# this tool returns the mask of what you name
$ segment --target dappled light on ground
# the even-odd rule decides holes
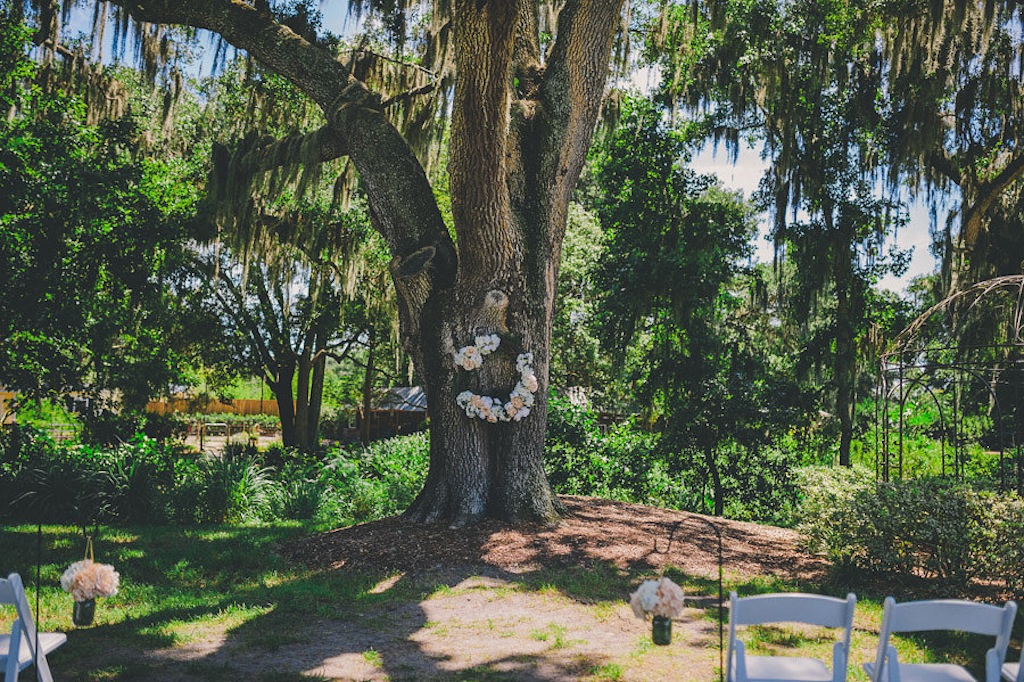
[[[797,532],[771,527],[595,498],[568,496],[560,498],[570,514],[557,526],[530,525],[513,527],[492,520],[469,528],[451,529],[443,525],[414,525],[395,517],[300,539],[283,548],[287,556],[312,566],[377,571],[423,571],[470,563],[519,574],[546,568],[565,568],[602,562],[620,569],[641,571],[673,566],[690,574],[710,577],[717,574],[717,539],[710,522],[722,532],[724,568],[729,573],[773,574],[788,579],[811,580],[822,578],[824,564],[799,549]]]

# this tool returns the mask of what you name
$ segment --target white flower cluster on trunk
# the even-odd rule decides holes
[[[520,374],[520,378],[507,400],[466,391],[460,392],[456,398],[457,405],[471,418],[479,418],[491,423],[501,422],[520,421],[528,416],[535,401],[535,394],[540,386],[532,366],[533,360],[533,353],[522,353],[517,356],[516,369]],[[483,358],[497,350],[500,344],[500,337],[496,334],[476,336],[474,345],[469,345],[459,349],[454,355],[454,364],[469,372],[478,369],[483,365]]]

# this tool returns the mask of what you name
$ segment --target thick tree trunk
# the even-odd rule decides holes
[[[537,1],[455,0],[451,12],[457,76],[451,128],[450,171],[453,214],[460,248],[456,251],[422,167],[403,138],[385,117],[382,103],[332,51],[304,40],[264,12],[233,0],[114,0],[140,19],[160,23],[183,23],[212,30],[297,86],[324,109],[327,126],[298,140],[284,140],[253,151],[239,166],[255,170],[271,168],[303,145],[319,152],[322,161],[347,154],[360,174],[374,225],[391,250],[403,343],[425,383],[431,415],[431,454],[425,486],[406,515],[410,519],[466,524],[488,515],[514,521],[555,520],[558,510],[543,471],[550,341],[559,260],[569,200],[587,154],[600,107],[623,0],[565,0],[560,6],[556,34],[546,59],[541,55]],[[467,415],[455,398],[465,387],[506,400],[517,380],[516,355],[529,351],[538,385],[531,414],[520,422],[491,423]],[[455,367],[453,356],[458,349],[474,343],[476,335],[498,333],[502,350],[487,357],[484,367],[472,372]]]
[[[311,444],[308,439],[309,433],[309,404],[310,380],[312,365],[307,355],[303,355],[298,359],[296,374],[294,429],[295,435],[296,447],[305,452],[309,452]]]
[[[536,4],[531,2],[483,3],[462,1],[456,4],[455,51],[459,75],[453,109],[450,173],[454,219],[462,248],[457,286],[432,300],[423,310],[424,368],[432,420],[430,470],[423,490],[407,513],[408,518],[461,525],[491,515],[514,522],[557,519],[559,507],[542,470],[551,336],[559,258],[571,192],[580,173],[598,113],[620,2],[567,2],[559,17],[558,34],[543,74],[536,36]],[[468,382],[473,392],[506,401],[517,380],[516,356],[530,352],[539,385],[530,415],[521,421],[492,423],[466,415],[454,399]],[[498,334],[502,345],[473,373],[455,367],[452,354],[484,334]]]

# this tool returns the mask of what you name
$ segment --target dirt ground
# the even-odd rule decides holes
[[[286,636],[269,649],[253,643],[271,633],[227,634],[162,651],[174,679],[196,679],[187,664],[196,662],[225,672],[223,679],[260,679],[261,671],[282,669],[339,680],[636,680],[707,681],[717,679],[719,631],[713,610],[717,608],[718,543],[715,530],[721,530],[724,571],[728,580],[762,582],[775,576],[789,580],[820,579],[823,565],[797,548],[797,533],[787,530],[591,498],[562,497],[569,515],[561,525],[512,528],[496,522],[455,530],[440,526],[415,526],[392,518],[303,538],[280,549],[288,557],[313,569],[368,572],[393,576],[374,588],[383,592],[401,583],[425,586],[421,599],[386,601],[308,624],[308,636]],[[700,586],[705,595],[689,600],[685,614],[673,624],[673,642],[667,646],[652,646],[649,623],[636,619],[628,605],[629,592],[645,577],[654,577],[669,566],[681,570]],[[607,583],[607,595],[595,598],[595,586],[579,587],[588,578]]]

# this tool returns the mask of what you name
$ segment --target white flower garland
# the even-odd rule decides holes
[[[533,360],[533,353],[522,353],[517,356],[516,368],[521,377],[506,402],[494,397],[476,394],[471,391],[462,391],[456,398],[457,405],[463,409],[468,417],[477,417],[491,423],[501,422],[520,421],[528,416],[535,401],[534,395],[538,389],[539,384],[532,366]],[[454,364],[469,372],[482,367],[484,357],[496,351],[500,344],[500,337],[496,334],[476,336],[474,345],[464,346],[454,354]]]

